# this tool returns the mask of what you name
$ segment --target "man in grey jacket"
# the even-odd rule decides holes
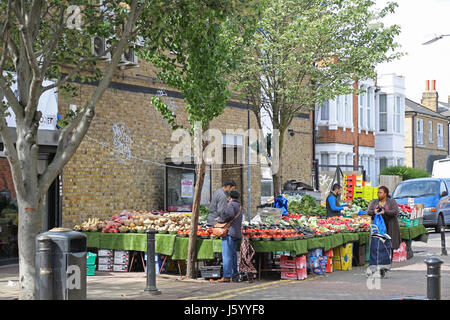
[[[231,179],[228,179],[222,187],[215,191],[212,197],[211,202],[209,209],[209,214],[207,220],[207,225],[210,227],[214,226],[217,222],[217,218],[223,213],[227,205],[228,201],[228,195],[230,191],[234,190],[236,186],[235,182]]]
[[[242,237],[242,217],[241,206],[238,200],[240,196],[239,192],[232,190],[230,193],[230,198],[226,208],[219,218],[218,222],[232,222],[228,229],[227,237],[222,238],[222,253],[223,273],[223,277],[217,281],[219,282],[230,282],[236,280],[238,275],[237,256],[237,246],[239,241]]]

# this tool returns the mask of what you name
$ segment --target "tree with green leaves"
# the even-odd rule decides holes
[[[212,120],[224,112],[227,101],[231,98],[230,85],[230,76],[236,69],[242,56],[242,46],[250,34],[252,27],[247,27],[254,16],[257,1],[205,1],[178,1],[173,5],[178,6],[177,10],[168,10],[164,21],[165,29],[161,37],[162,45],[157,49],[142,47],[140,51],[140,56],[152,62],[159,70],[158,77],[169,86],[179,90],[182,94],[186,104],[185,109],[188,116],[187,124],[182,122],[159,97],[153,97],[152,102],[155,107],[174,129],[182,127],[188,129],[191,135],[196,137],[194,144],[198,151],[194,160],[196,164],[196,178],[193,202],[191,228],[189,238],[187,273],[188,278],[195,278],[196,245],[198,218],[206,165],[203,153],[208,144],[206,140],[202,138],[201,132],[207,131]],[[151,38],[153,34],[144,34],[145,39]]]
[[[0,114],[0,132],[5,154],[10,166],[17,197],[19,216],[18,242],[19,252],[20,299],[34,299],[35,267],[35,236],[42,231],[43,204],[49,187],[76,151],[89,128],[95,114],[96,105],[109,85],[125,51],[133,46],[138,33],[145,30],[157,36],[163,27],[161,23],[162,9],[173,1],[165,0],[146,1],[136,0],[103,0],[99,1],[79,0],[72,3],[58,0],[6,0],[0,2],[0,51],[0,97],[6,99]],[[74,97],[74,83],[98,81],[96,88],[83,106],[75,112],[71,112],[62,118],[56,153],[53,159],[42,174],[38,174],[38,147],[37,137],[41,113],[38,109],[38,101],[45,92],[56,88],[60,94]],[[16,140],[14,140],[5,120],[9,111],[14,113],[16,122]],[[95,36],[106,39],[106,48],[94,49],[92,43]],[[14,82],[17,86],[17,95],[10,89]],[[44,80],[51,80],[52,84],[44,84]]]
[[[272,157],[273,190],[276,196],[281,192],[281,183],[282,155],[285,133],[292,121],[299,113],[312,110],[317,103],[334,98],[339,95],[353,92],[353,81],[376,77],[375,66],[380,63],[391,61],[402,55],[394,50],[398,47],[394,38],[401,32],[397,24],[386,28],[381,21],[386,16],[393,13],[396,7],[394,2],[379,10],[375,9],[375,0],[263,0],[257,31],[245,49],[245,60],[235,78],[238,92],[249,97],[257,119],[261,119],[261,112],[265,111],[269,116],[273,129],[272,141],[275,151]]]

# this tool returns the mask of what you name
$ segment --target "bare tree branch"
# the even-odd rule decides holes
[[[59,16],[58,26],[57,28],[51,36],[51,37],[44,49],[42,55],[43,56],[41,70],[43,74],[46,74],[47,70],[50,65],[51,61],[51,57],[55,50],[59,39],[60,38],[65,26],[64,21],[65,8],[63,5],[60,9]],[[46,53],[44,52],[47,51]]]
[[[0,74],[0,88],[8,102],[16,116],[16,121],[22,121],[24,117],[24,110],[22,106],[11,89],[8,83],[4,77],[3,74]]]

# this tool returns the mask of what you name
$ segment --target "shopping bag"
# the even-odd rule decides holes
[[[377,226],[378,230],[378,233],[382,234],[386,234],[387,233],[387,229],[383,218],[381,214],[377,213],[376,214],[374,218],[373,223],[373,224]]]

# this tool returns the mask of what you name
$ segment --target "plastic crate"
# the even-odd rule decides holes
[[[399,218],[399,220],[405,222],[405,226],[407,227],[411,227],[418,226],[419,224],[419,220],[420,220],[419,218],[413,219],[403,218]]]
[[[93,265],[87,265],[86,274],[86,276],[94,276],[95,274],[96,266],[95,264]]]
[[[86,263],[88,266],[95,265],[97,254],[89,252],[87,252],[86,257]]]
[[[221,266],[205,266],[198,268],[200,269],[201,277],[205,279],[218,278],[222,277],[221,276]]]

